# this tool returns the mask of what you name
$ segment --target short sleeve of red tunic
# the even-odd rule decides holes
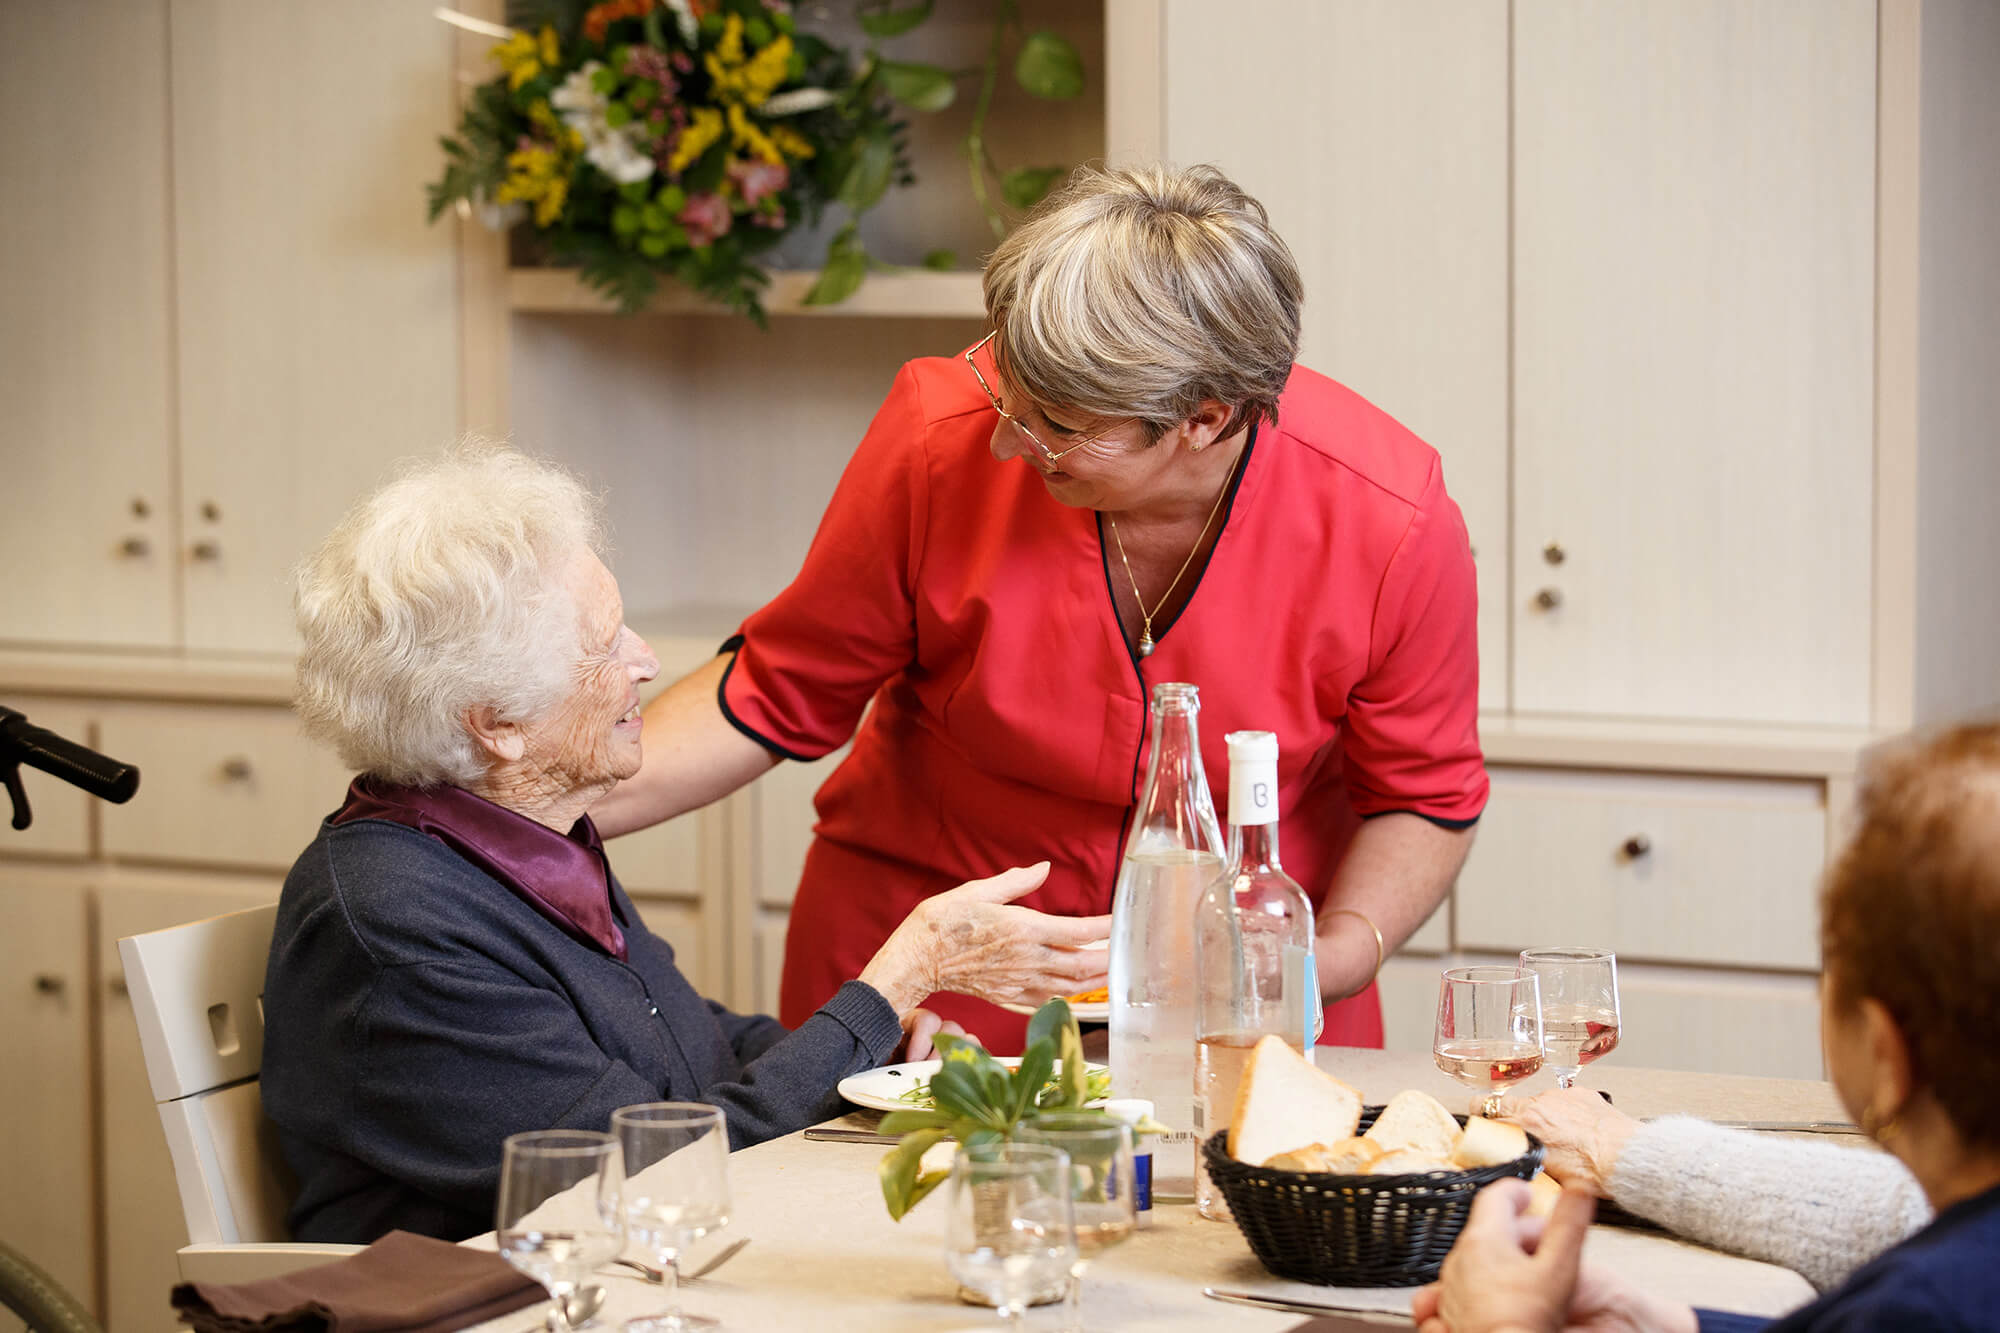
[[[916,634],[912,591],[919,577],[929,511],[923,442],[926,423],[913,367],[905,366],[844,472],[796,579],[780,596],[746,622],[720,696],[725,715],[743,733],[786,758],[812,761],[847,741],[876,688],[914,659]]]

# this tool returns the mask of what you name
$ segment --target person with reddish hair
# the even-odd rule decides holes
[[[1838,1287],[1776,1322],[1664,1302],[1578,1260],[1594,1206],[1587,1183],[1569,1184],[1545,1226],[1524,1214],[1529,1191],[1520,1181],[1502,1182],[1482,1192],[1438,1282],[1416,1294],[1411,1313],[1426,1333],[1601,1328],[1714,1332],[1994,1328],[2000,1315],[2000,1042],[2000,778],[2000,723],[1981,722],[1900,744],[1872,760],[1860,794],[1857,831],[1828,874],[1822,896],[1822,1034],[1830,1077],[1842,1102],[1869,1136],[1908,1171],[1935,1215],[1928,1225],[1857,1269]],[[1897,1208],[1893,1181],[1873,1204],[1886,1213]],[[1824,1225],[1847,1227],[1852,1219],[1831,1216]],[[1822,1169],[1842,1169],[1822,1154]],[[1713,1206],[1733,1206],[1726,1193]]]

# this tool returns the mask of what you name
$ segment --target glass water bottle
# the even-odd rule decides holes
[[[1115,892],[1110,950],[1110,1068],[1115,1097],[1148,1099],[1168,1132],[1154,1142],[1154,1195],[1159,1201],[1186,1202],[1193,1198],[1195,1128],[1193,1114],[1195,1007],[1193,928],[1196,902],[1221,871],[1221,838],[1199,748],[1197,687],[1182,682],[1154,686],[1149,720],[1153,744],[1143,794],[1134,816]]]
[[[1195,917],[1196,1053],[1193,1085],[1197,1133],[1203,1138],[1228,1125],[1249,1051],[1264,1035],[1276,1035],[1303,1054],[1318,1035],[1320,1003],[1314,955],[1314,913],[1305,892],[1281,868],[1278,845],[1277,740],[1269,731],[1238,731],[1227,736],[1230,769],[1228,862],[1225,870],[1201,896]],[[1203,1216],[1227,1220],[1230,1212],[1197,1160],[1196,1203]]]

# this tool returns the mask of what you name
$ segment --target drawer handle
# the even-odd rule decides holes
[[[220,766],[220,772],[225,779],[232,781],[246,781],[254,774],[250,759],[242,756],[233,756],[224,760]]]
[[[1545,610],[1553,610],[1561,605],[1563,599],[1561,591],[1554,587],[1543,587],[1536,595],[1534,600],[1539,607]]]
[[[145,537],[133,535],[126,538],[121,542],[119,548],[120,554],[128,558],[139,558],[150,554],[150,544]]]
[[[1647,856],[1653,848],[1649,838],[1641,833],[1628,838],[1623,844],[1622,849],[1623,853],[1627,859],[1635,860]]]
[[[221,555],[219,543],[211,540],[201,540],[192,544],[190,551],[192,558],[198,561],[211,562],[219,560]]]
[[[64,994],[66,990],[66,981],[63,977],[51,974],[39,974],[34,977],[33,985],[36,992],[43,995],[56,996]]]
[[[127,982],[121,975],[110,979],[107,984],[107,988],[112,995],[118,997],[126,997],[129,989]]]
[[[1552,541],[1544,547],[1543,554],[1546,563],[1552,566],[1560,566],[1566,559],[1566,550],[1559,542]]]

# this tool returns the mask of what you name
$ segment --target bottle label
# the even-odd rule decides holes
[[[1276,762],[1256,760],[1251,761],[1233,760],[1230,765],[1229,800],[1228,814],[1229,822],[1236,825],[1258,825],[1275,823],[1279,820],[1277,770]]]
[[[1134,1178],[1135,1184],[1134,1199],[1136,1211],[1140,1213],[1149,1212],[1152,1206],[1152,1169],[1153,1157],[1150,1151],[1134,1153]]]

